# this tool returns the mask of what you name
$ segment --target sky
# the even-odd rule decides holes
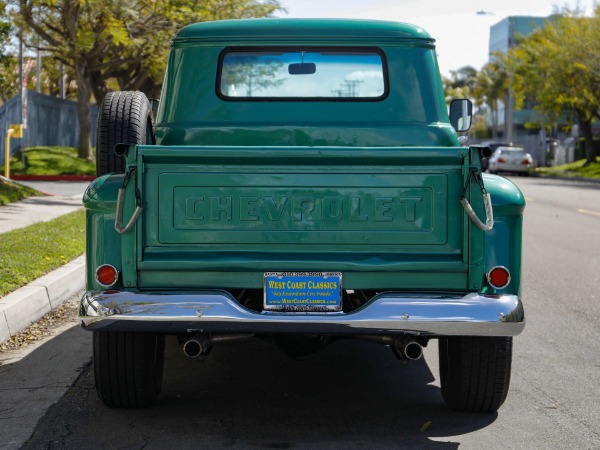
[[[592,14],[596,0],[565,1],[559,2],[548,0],[367,0],[279,0],[288,13],[279,13],[279,17],[314,18],[355,18],[388,20],[411,23],[422,27],[435,39],[441,74],[449,75],[450,71],[469,65],[479,69],[488,61],[489,30],[491,26],[501,21],[505,17],[514,15],[547,17],[557,8],[567,6],[572,9],[578,6],[588,15]],[[485,14],[476,14],[481,10]]]

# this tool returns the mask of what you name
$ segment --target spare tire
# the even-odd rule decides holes
[[[123,173],[125,168],[125,157],[115,154],[114,149],[116,144],[155,144],[153,125],[154,121],[151,106],[145,94],[137,91],[118,91],[108,93],[104,99],[98,114],[98,119],[96,149],[96,175],[100,176],[112,172]]]

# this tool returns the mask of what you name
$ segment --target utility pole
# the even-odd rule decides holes
[[[60,76],[59,87],[59,97],[62,99],[66,98],[65,97],[65,93],[64,72],[64,66],[62,60],[59,64],[59,72]]]
[[[41,54],[39,48],[37,50],[37,56],[36,73],[37,71],[36,80],[36,92],[40,93],[41,91]]]
[[[19,40],[19,87],[23,87],[23,44],[22,31],[20,31],[18,36]],[[22,122],[22,116],[21,118],[21,124]]]

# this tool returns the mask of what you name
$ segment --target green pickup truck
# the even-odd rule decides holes
[[[261,338],[293,357],[306,357],[333,341],[348,337],[386,345],[401,360],[419,359],[430,339],[438,339],[442,398],[452,410],[476,412],[496,411],[506,399],[510,380],[513,338],[526,326],[520,295],[522,217],[525,201],[517,187],[505,178],[481,173],[481,160],[491,154],[489,148],[461,146],[457,135],[470,127],[473,105],[466,99],[446,105],[432,38],[418,26],[390,22],[351,20],[259,19],[194,24],[181,30],[173,39],[160,101],[150,101],[140,92],[112,92],[105,99],[98,114],[97,177],[83,197],[87,213],[87,290],[80,303],[79,321],[84,328],[92,331],[96,389],[104,404],[115,407],[139,407],[154,403],[162,385],[165,336],[176,336],[186,356],[197,358],[224,340]]]

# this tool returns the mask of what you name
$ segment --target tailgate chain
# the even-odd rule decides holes
[[[130,231],[139,217],[142,211],[141,198],[139,190],[137,186],[137,180],[136,165],[130,165],[126,171],[122,186],[119,190],[118,194],[115,217],[115,229],[119,234],[124,234]],[[136,202],[136,208],[132,216],[127,225],[123,228],[122,224],[123,208],[125,193],[125,189],[129,181],[132,174],[134,175],[135,194]]]
[[[477,227],[483,231],[489,231],[493,228],[494,222],[493,213],[490,195],[485,188],[481,174],[476,167],[471,167],[469,173],[468,177],[460,198],[460,201],[464,208],[467,214]],[[486,216],[486,223],[484,224],[477,216],[466,197],[467,190],[473,178],[479,185],[482,191]]]

